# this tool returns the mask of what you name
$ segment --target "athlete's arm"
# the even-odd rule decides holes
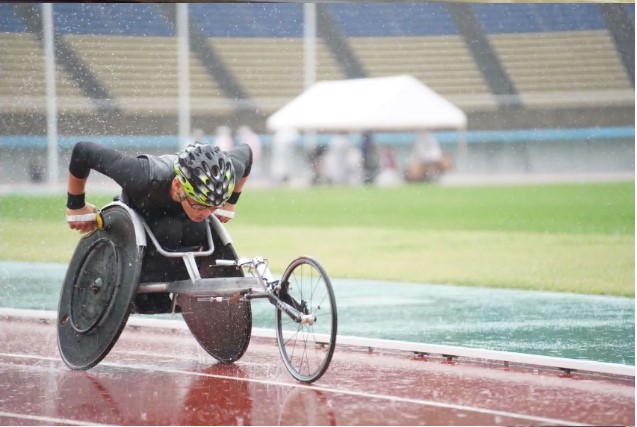
[[[97,211],[94,205],[85,202],[85,189],[87,180],[91,170],[95,170],[113,179],[124,189],[138,187],[144,183],[148,174],[148,165],[147,161],[130,156],[113,149],[91,142],[80,142],[75,145],[71,156],[67,186],[68,195],[67,204],[67,216],[73,216],[93,213]],[[95,223],[90,221],[70,221],[68,227],[82,231],[89,231],[95,228]]]
[[[224,223],[228,222],[233,217],[236,210],[236,206],[239,197],[247,181],[250,174],[253,160],[252,152],[248,144],[239,144],[231,150],[227,152],[233,164],[237,178],[237,182],[230,198],[223,206],[220,211],[215,213],[219,220]],[[226,214],[227,211],[230,215]]]

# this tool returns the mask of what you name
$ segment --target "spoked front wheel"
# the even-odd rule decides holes
[[[281,279],[281,288],[278,295],[282,302],[295,309],[297,315],[295,320],[277,305],[276,316],[277,340],[283,361],[289,372],[299,381],[312,382],[320,378],[329,366],[335,347],[337,331],[337,312],[335,298],[330,280],[326,272],[315,259],[308,257],[299,257],[288,266]]]

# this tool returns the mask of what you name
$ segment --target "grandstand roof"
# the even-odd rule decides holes
[[[334,132],[345,131],[411,131],[441,129],[466,129],[467,121],[465,113],[457,107],[412,76],[403,75],[387,77],[318,82],[268,118],[267,125],[271,130],[292,128],[302,131]]]

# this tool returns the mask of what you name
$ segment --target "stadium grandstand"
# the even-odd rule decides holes
[[[530,122],[528,112],[545,127],[578,127],[595,117],[607,126],[634,124],[634,4],[488,4],[404,3],[320,4],[318,8],[317,80],[411,74],[467,112],[470,129],[520,128],[537,127],[537,121]],[[130,117],[159,133],[175,133],[175,122],[161,118],[176,116],[178,86],[174,4],[135,4],[55,3],[53,8],[61,130],[83,121],[84,132],[101,132],[88,117],[101,116],[100,125],[131,132]],[[215,4],[193,3],[189,5],[191,110],[194,119],[208,120],[212,129],[220,123],[249,122],[255,129],[263,130],[264,119],[303,90],[303,4]],[[1,114],[5,129],[14,134],[44,132],[45,92],[41,18],[38,4],[0,3],[0,43],[2,74],[0,81]]]

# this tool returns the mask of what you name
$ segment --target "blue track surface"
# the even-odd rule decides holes
[[[434,285],[333,279],[337,302],[339,320],[338,333],[343,335],[461,346],[634,365],[635,339],[635,299],[555,293]],[[0,306],[5,307],[44,310],[57,310],[58,297],[66,268],[65,264],[45,263],[34,264],[0,261]],[[253,304],[254,327],[274,328],[274,311],[269,303],[256,300]]]

